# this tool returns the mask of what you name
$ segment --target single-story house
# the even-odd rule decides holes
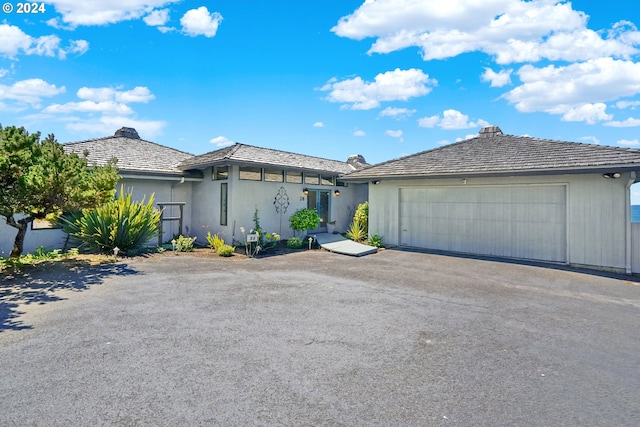
[[[316,232],[327,231],[327,223],[335,221],[336,230],[346,230],[358,204],[367,200],[367,184],[347,184],[338,178],[367,165],[362,156],[354,155],[346,161],[332,160],[248,145],[239,143],[198,156],[141,139],[134,128],[121,128],[113,136],[63,144],[65,151],[81,154],[88,151],[88,163],[101,165],[115,157],[122,178],[117,187],[123,184],[136,200],[148,199],[154,193],[156,206],[163,208],[163,231],[161,239],[164,243],[179,234],[198,237],[198,242],[206,242],[207,232],[218,233],[230,244],[234,238],[242,241],[241,226],[247,234],[254,226],[253,217],[257,207],[262,229],[266,232],[278,233],[285,239],[294,236],[287,218],[298,209],[309,207],[317,209],[322,222]],[[33,252],[39,245],[50,249],[63,247],[66,235],[60,230],[52,229],[48,223],[36,222],[25,238],[25,252]],[[9,256],[17,230],[2,222],[0,226],[0,256]]]
[[[503,134],[498,126],[483,127],[477,137],[364,168],[343,178],[348,183],[369,183],[369,231],[382,235],[387,244],[432,250],[552,262],[620,271],[640,271],[640,252],[632,248],[632,239],[637,244],[640,237],[637,229],[632,233],[630,201],[630,187],[637,181],[640,170],[640,150],[552,140]]]

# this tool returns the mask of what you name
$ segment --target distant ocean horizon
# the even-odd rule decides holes
[[[640,205],[632,205],[631,208],[631,221],[634,222],[640,222]]]

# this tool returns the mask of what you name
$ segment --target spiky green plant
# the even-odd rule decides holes
[[[346,233],[346,235],[348,238],[357,242],[360,242],[366,239],[367,234],[363,227],[355,221],[350,224],[350,226]]]
[[[62,217],[61,221],[64,230],[71,236],[80,241],[85,249],[104,253],[111,253],[116,246],[121,253],[132,255],[141,251],[146,247],[148,241],[156,236],[160,231],[160,211],[153,207],[154,199],[154,193],[150,196],[148,201],[143,200],[139,202],[133,202],[131,193],[125,193],[124,186],[120,187],[119,197],[93,210],[84,209],[81,214]]]

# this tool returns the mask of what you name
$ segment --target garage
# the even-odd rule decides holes
[[[401,246],[505,257],[561,262],[566,262],[567,254],[566,244],[567,234],[567,190],[564,184],[552,185],[527,185],[507,186],[503,185],[471,186],[411,187],[399,188],[399,233]]]

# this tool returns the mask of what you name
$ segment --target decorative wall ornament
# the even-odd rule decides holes
[[[290,204],[289,197],[286,192],[285,186],[281,186],[276,195],[273,203],[275,207],[276,213],[280,214],[280,229],[279,233],[282,234],[282,217],[286,212]]]

